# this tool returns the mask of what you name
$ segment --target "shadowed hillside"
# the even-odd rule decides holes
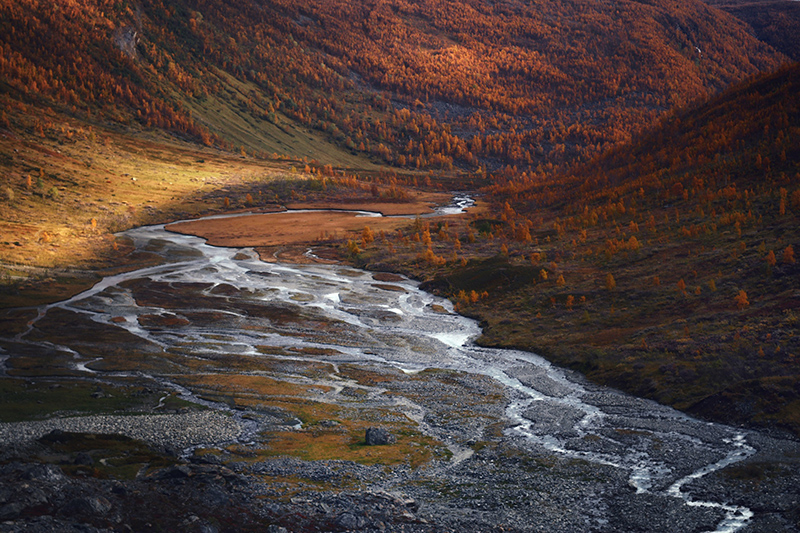
[[[800,60],[800,3],[793,0],[710,0],[709,4],[733,15],[750,25],[758,38],[796,61]]]

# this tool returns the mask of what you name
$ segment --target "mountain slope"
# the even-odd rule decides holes
[[[699,195],[704,187],[727,186],[741,190],[769,188],[773,193],[782,187],[798,185],[800,146],[797,141],[800,134],[800,64],[794,64],[738,85],[700,105],[667,118],[649,134],[641,136],[636,142],[606,154],[576,174],[583,190],[604,199],[640,194],[638,188],[644,188],[646,196],[653,198],[653,203],[680,200],[674,191],[693,191],[689,196]]]
[[[163,128],[211,144],[268,154],[280,148],[315,157],[315,141],[291,148],[284,135],[295,128],[315,130],[311,136],[340,147],[333,156],[346,160],[343,150],[401,166],[445,168],[514,165],[529,168],[561,163],[572,156],[587,156],[624,139],[663,110],[699,98],[758,71],[774,69],[783,58],[748,34],[738,21],[699,2],[640,3],[506,2],[494,4],[472,0],[407,2],[282,1],[265,4],[251,0],[229,4],[199,0],[129,2],[105,0],[51,3],[32,0],[4,0],[0,5],[3,59],[0,63],[4,91],[29,102],[57,106],[73,114],[93,113],[113,122]],[[253,124],[248,133],[234,131],[229,122],[245,118]]]
[[[794,282],[798,277],[789,247],[798,245],[797,67],[754,81],[670,119],[633,144],[621,144],[665,110],[719,90],[758,71],[775,68],[784,58],[750,36],[735,19],[697,2],[619,3],[431,1],[417,2],[213,2],[209,0],[49,2],[4,0],[0,1],[0,132],[4,193],[3,231],[25,237],[3,240],[3,258],[51,267],[74,239],[101,239],[108,231],[162,217],[221,208],[227,182],[274,172],[246,155],[295,154],[353,168],[387,163],[412,168],[496,170],[486,195],[499,206],[497,217],[474,220],[453,240],[445,225],[434,229],[430,255],[419,239],[404,238],[393,252],[382,242],[357,261],[438,277],[436,286],[486,321],[486,341],[533,348],[596,379],[700,413],[717,398],[739,406],[753,400],[758,409],[740,414],[743,421],[799,427],[795,393],[797,345]],[[572,174],[555,173],[575,161],[590,161]],[[725,395],[738,388],[750,391],[741,402]],[[777,391],[769,402],[754,392],[759,387]],[[616,143],[615,152],[589,160]],[[108,198],[118,193],[131,202]]]
[[[709,4],[733,15],[750,25],[758,38],[796,61],[800,60],[800,3],[794,0],[709,0]]]

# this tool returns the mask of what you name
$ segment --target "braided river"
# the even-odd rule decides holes
[[[68,300],[42,307],[26,331],[16,335],[15,342],[35,344],[30,334],[44,318],[58,309],[109,327],[124,329],[153,353],[170,353],[200,360],[217,353],[261,356],[265,345],[281,352],[271,358],[326,364],[332,371],[315,376],[273,372],[270,378],[307,387],[320,386],[328,402],[345,401],[340,395],[348,383],[337,375],[339,364],[392,368],[410,376],[432,368],[488,377],[504,392],[504,438],[519,448],[605,466],[624,472],[632,494],[655,493],[675,499],[688,511],[700,507],[717,514],[715,532],[734,532],[746,526],[754,513],[749,509],[722,501],[694,501],[685,488],[695,480],[747,458],[756,452],[745,431],[695,419],[668,407],[591,384],[575,373],[557,368],[533,353],[481,347],[472,342],[481,333],[477,322],[454,313],[450,302],[420,290],[417,282],[397,276],[390,281],[378,281],[372,273],[337,264],[291,264],[262,262],[254,250],[208,246],[202,238],[171,233],[162,225],[136,228],[123,233],[138,249],[162,257],[161,264],[105,278],[90,289]],[[369,402],[390,406],[418,424],[420,430],[444,442],[452,450],[451,463],[468,460],[482,427],[466,428],[460,436],[429,423],[427,408],[410,398],[383,394],[379,387],[362,386]],[[252,422],[224,405],[201,398],[192,387],[172,381],[168,371],[139,371],[188,399],[235,415],[241,426],[241,442],[253,437]],[[103,355],[85,353],[74,343],[62,346],[51,340],[47,347],[72,354],[72,370],[81,375],[114,378],[114,370],[103,371]],[[197,320],[203,314],[214,319]]]

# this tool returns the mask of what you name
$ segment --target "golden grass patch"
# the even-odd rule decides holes
[[[433,450],[443,445],[437,441],[420,433],[406,429],[400,430],[389,428],[398,437],[395,444],[376,446],[367,446],[364,442],[364,433],[369,424],[352,422],[343,422],[345,433],[340,430],[323,431],[317,430],[279,432],[272,435],[269,441],[267,455],[290,455],[306,460],[347,460],[365,464],[377,464],[390,465],[408,463],[412,468],[417,468],[433,459]]]
[[[220,393],[241,394],[253,394],[261,397],[278,396],[303,396],[307,394],[328,392],[333,389],[329,386],[313,384],[307,385],[273,379],[265,376],[238,374],[208,374],[202,375],[183,376],[182,381],[192,387],[209,390]]]

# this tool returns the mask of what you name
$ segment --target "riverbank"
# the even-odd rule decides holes
[[[706,291],[698,285],[692,293],[660,288],[659,275],[650,277],[658,282],[631,284],[654,268],[645,253],[630,253],[601,265],[618,273],[610,290],[601,268],[584,257],[570,257],[563,240],[552,240],[546,228],[533,228],[538,244],[499,242],[505,249],[497,253],[498,240],[484,230],[505,224],[487,217],[486,211],[472,209],[470,215],[416,221],[387,217],[365,217],[337,212],[301,212],[205,221],[169,226],[170,230],[209,237],[211,244],[255,247],[263,260],[299,263],[345,261],[370,270],[400,272],[425,282],[425,288],[455,301],[459,311],[481,321],[484,329],[480,342],[488,346],[517,348],[543,354],[555,363],[581,371],[594,381],[646,397],[708,419],[798,436],[794,382],[797,338],[789,333],[796,319],[790,308],[778,315],[769,311],[778,305],[790,305],[787,283],[790,265],[775,267],[772,284],[782,283],[782,292],[753,303],[753,309],[737,309],[734,299],[726,305],[722,293],[729,282],[711,280]],[[659,253],[667,256],[680,253],[680,245],[660,244]],[[746,338],[764,343],[757,355],[749,353]],[[758,326],[748,324],[754,316],[761,316]],[[354,208],[376,208],[380,206],[354,204]],[[691,325],[693,314],[704,319]]]
[[[520,451],[494,439],[487,441],[468,459],[453,467],[443,460],[417,472],[401,466],[367,465],[341,460],[304,461],[288,457],[259,460],[233,454],[227,458],[198,452],[186,461],[126,442],[94,435],[48,434],[41,440],[0,447],[0,482],[19,489],[2,497],[0,530],[8,532],[103,531],[127,524],[136,529],[172,527],[187,531],[304,531],[316,528],[328,531],[403,531],[423,533],[471,530],[525,532],[541,531],[574,532],[713,530],[720,518],[703,507],[688,515],[676,499],[650,494],[635,495],[618,469]],[[694,499],[707,500],[723,495],[728,503],[753,508],[756,516],[741,532],[798,531],[798,459],[794,443],[754,440],[759,452],[747,461],[694,482],[686,488]]]
[[[203,237],[211,246],[254,247],[262,260],[268,262],[280,261],[299,264],[313,262],[327,263],[351,259],[343,242],[352,241],[356,248],[365,247],[376,240],[386,242],[389,235],[393,236],[412,225],[414,217],[433,214],[436,206],[448,205],[453,196],[435,193],[418,193],[415,200],[402,203],[352,201],[345,203],[324,202],[286,205],[287,210],[268,213],[257,213],[228,218],[211,218],[167,224],[166,229],[173,232]],[[463,214],[446,215],[451,222],[466,215],[466,210]],[[479,209],[473,206],[468,211],[473,212]]]

